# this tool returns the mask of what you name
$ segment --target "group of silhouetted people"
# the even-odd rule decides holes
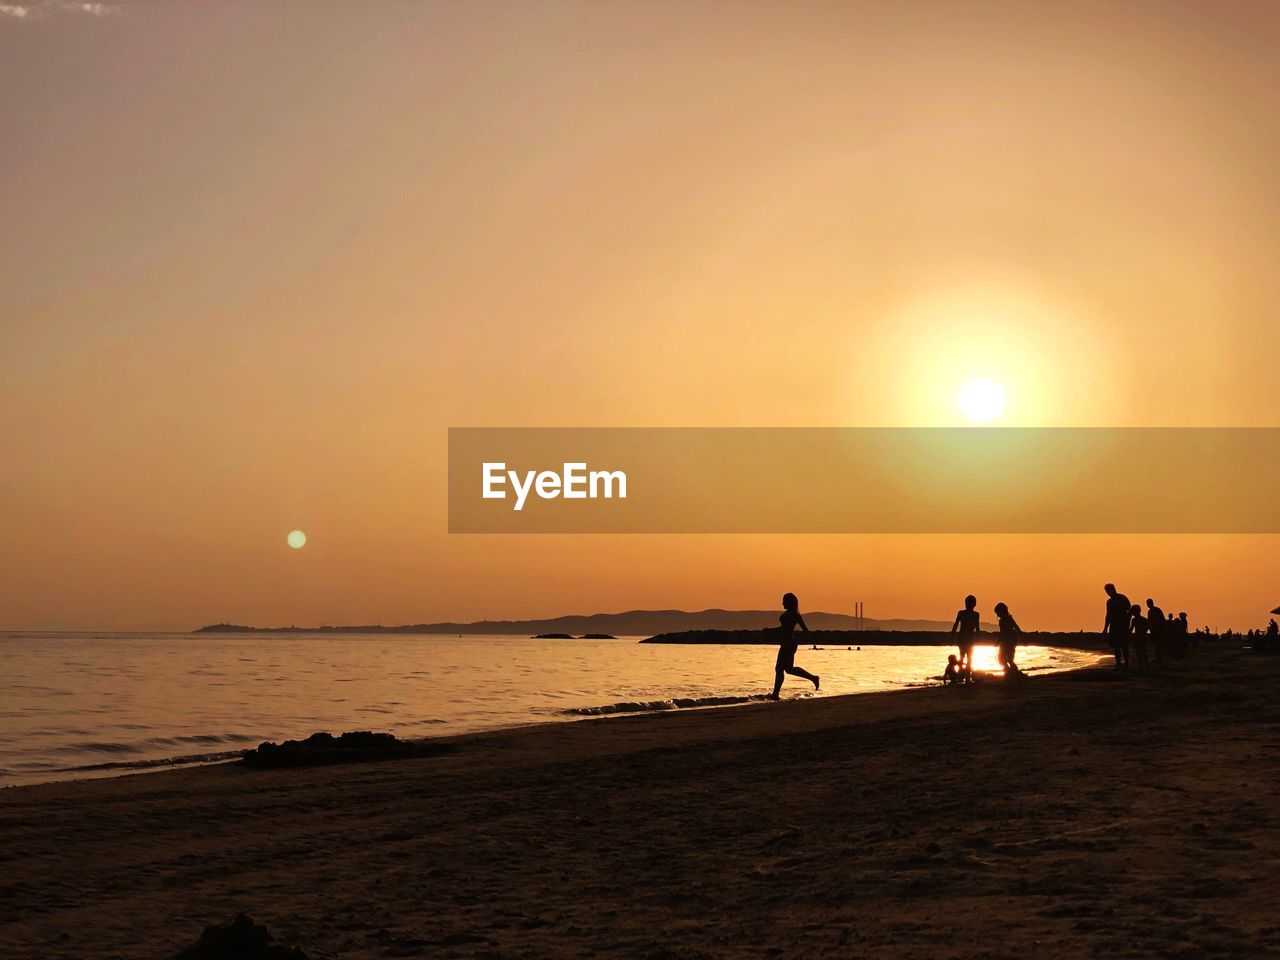
[[[1280,652],[1280,627],[1274,617],[1269,620],[1266,630],[1249,630],[1244,639],[1250,649],[1257,653],[1275,653]]]
[[[1192,641],[1186,612],[1168,615],[1150,598],[1146,598],[1146,612],[1137,604],[1131,604],[1129,598],[1118,591],[1114,584],[1109,583],[1103,588],[1107,596],[1104,632],[1112,647],[1115,659],[1114,669],[1149,669],[1151,665],[1150,654],[1154,653],[1155,663],[1162,666],[1168,658],[1179,659],[1186,655]]]
[[[950,655],[942,677],[945,684],[969,683],[973,681],[973,653],[980,630],[980,616],[977,610],[977,597],[968,594],[964,602],[964,608],[958,611],[950,631],[957,639],[958,654]],[[1010,677],[1021,677],[1021,671],[1016,663],[1016,654],[1022,631],[1005,602],[999,602],[993,607],[998,621],[999,638],[997,648],[997,660],[1004,673]]]
[[[798,600],[795,594],[788,592],[782,598],[783,610],[776,633],[779,645],[775,668],[775,683],[769,698],[775,700],[779,699],[785,675],[797,676],[812,682],[815,692],[820,688],[820,677],[795,665],[795,657],[800,641],[796,631],[797,626],[804,634],[809,631],[798,608]],[[951,631],[958,634],[960,657],[951,655],[944,679],[948,682],[968,682],[972,680],[972,655],[980,625],[976,598],[971,595],[965,598],[965,608],[958,612]],[[1016,662],[1016,652],[1022,631],[1006,604],[1001,602],[994,607],[999,627],[998,661],[1007,676],[1022,676]]]
[[[1152,653],[1155,665],[1163,665],[1167,659],[1181,659],[1195,642],[1196,635],[1189,632],[1187,612],[1167,615],[1151,598],[1146,599],[1146,609],[1133,603],[1110,582],[1103,587],[1107,597],[1103,632],[1113,649],[1116,669],[1150,669]],[[796,627],[808,634],[808,628],[800,614],[796,594],[786,593],[782,599],[783,610],[776,633],[779,645],[775,669],[775,680],[770,699],[778,699],[786,675],[800,677],[812,683],[816,692],[820,687],[820,677],[794,665],[799,642]],[[964,684],[974,681],[973,654],[981,627],[976,596],[968,595],[950,630],[956,638],[958,653],[950,655],[942,678],[945,684]],[[1019,678],[1023,675],[1015,660],[1022,631],[1005,602],[999,602],[993,608],[998,620],[997,661],[1006,678]],[[1273,618],[1268,626],[1265,641],[1260,630],[1257,637],[1267,647],[1280,649],[1280,629]]]

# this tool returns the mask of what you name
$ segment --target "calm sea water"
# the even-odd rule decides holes
[[[0,634],[0,785],[126,773],[229,755],[262,741],[304,737],[318,730],[382,729],[403,737],[432,736],[553,721],[582,720],[593,715],[733,702],[767,694],[772,681],[773,647],[721,645],[640,645],[635,638],[600,641],[503,637],[255,635]],[[796,663],[822,676],[822,696],[899,688],[937,677],[952,647],[801,648]],[[1023,669],[1060,670],[1094,663],[1096,655],[1057,648],[1025,647],[1018,656]],[[788,677],[783,696],[811,695],[809,684]]]

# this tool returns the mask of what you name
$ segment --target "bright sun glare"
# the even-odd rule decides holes
[[[998,417],[1003,411],[1005,406],[1005,391],[1001,385],[988,379],[976,379],[963,384],[956,396],[956,404],[963,415],[973,422],[986,423]]]

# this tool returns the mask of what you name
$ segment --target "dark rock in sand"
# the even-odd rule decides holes
[[[241,761],[245,766],[262,769],[309,766],[337,763],[412,758],[445,754],[456,750],[453,746],[433,741],[403,741],[388,733],[377,733],[369,731],[344,732],[338,738],[326,732],[318,732],[303,740],[290,740],[280,744],[268,741],[245,753]]]
[[[210,925],[204,931],[197,942],[174,956],[172,960],[310,960],[307,954],[297,947],[277,943],[266,927],[258,924],[245,914],[239,914],[231,923]]]

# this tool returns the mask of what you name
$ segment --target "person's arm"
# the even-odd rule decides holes
[[[797,620],[798,624],[801,628],[804,633],[808,633],[809,631],[802,616],[797,612]]]
[[[958,611],[950,632],[955,634],[958,630],[960,625],[961,615]]]

